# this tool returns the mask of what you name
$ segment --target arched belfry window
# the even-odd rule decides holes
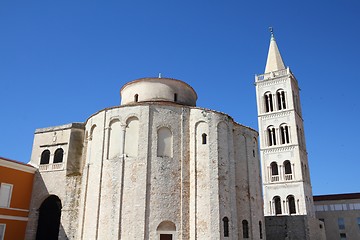
[[[296,209],[294,196],[290,195],[287,198],[288,206],[290,215],[291,214],[296,214]]]
[[[202,135],[202,144],[207,144],[207,135],[208,134],[204,133]]]
[[[283,166],[284,164],[285,174],[292,174],[291,164],[289,160],[285,160],[287,161],[284,161]]]
[[[272,162],[271,165],[271,172],[272,176],[277,175],[279,175],[278,170],[278,164],[276,162]]]
[[[160,157],[172,157],[172,133],[170,129],[166,127],[162,127],[158,129],[157,146],[157,156]]]
[[[243,220],[242,222],[243,238],[249,238],[249,225],[247,220]]]
[[[274,127],[273,126],[269,126],[267,129],[268,141],[268,146],[272,146],[276,145],[276,131]]]
[[[280,89],[282,90],[278,90],[276,94],[277,98],[278,111],[279,110],[287,109],[286,108],[286,101],[285,94],[284,90]]]
[[[53,163],[59,163],[63,162],[63,156],[64,152],[62,148],[58,148],[55,152],[54,157],[54,159]]]
[[[274,110],[273,103],[273,98],[271,93],[270,92],[266,92],[264,95],[265,112],[272,112]]]
[[[41,155],[40,164],[49,164],[50,158],[50,151],[48,150],[44,150]]]
[[[226,217],[223,218],[223,223],[224,237],[229,237],[229,219]]]
[[[286,144],[290,143],[289,132],[289,127],[285,124],[284,124],[280,126],[280,132],[281,144]]]
[[[275,208],[275,214],[277,215],[282,214],[281,201],[281,200],[279,196],[275,196],[273,199],[274,206]]]

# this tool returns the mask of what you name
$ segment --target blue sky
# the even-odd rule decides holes
[[[358,120],[360,116],[359,94],[360,80],[358,69],[360,64],[360,2],[356,0],[340,1],[242,1],[235,0],[221,1],[210,0],[192,1],[185,0],[157,1],[134,0],[129,1],[81,1],[29,1],[1,0],[0,5],[0,88],[1,94],[0,111],[0,156],[26,162],[30,159],[33,135],[36,128],[60,125],[72,122],[84,122],[90,115],[103,108],[118,105],[120,101],[119,90],[126,82],[143,77],[157,76],[160,71],[164,77],[178,78],[188,83],[198,92],[198,106],[225,112],[242,124],[258,129],[254,81],[255,74],[262,74],[264,70],[270,37],[268,27],[273,25],[278,45],[284,60],[299,81],[313,189],[314,194],[360,192],[360,185],[357,181],[360,167],[360,158],[357,151],[360,146]]]

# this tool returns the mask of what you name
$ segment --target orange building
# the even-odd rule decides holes
[[[29,208],[31,197],[34,174],[36,169],[30,165],[0,157],[0,240],[21,240],[25,238],[25,231],[28,220]]]

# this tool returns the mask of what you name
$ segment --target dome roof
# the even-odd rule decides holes
[[[197,95],[193,88],[185,82],[178,80],[170,78],[141,78],[136,80],[135,80],[128,83],[123,86],[120,91],[121,99],[121,105],[134,104],[138,102],[157,102],[161,101],[166,102],[173,102],[179,104],[191,106],[196,106]]]

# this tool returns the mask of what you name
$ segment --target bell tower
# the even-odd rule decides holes
[[[271,37],[268,55],[264,74],[258,75],[255,77],[260,143],[260,147],[264,201],[264,216],[278,216],[301,215],[314,216],[312,193],[304,132],[303,120],[302,116],[298,83],[290,68],[285,66],[276,42],[272,28],[270,29]]]

